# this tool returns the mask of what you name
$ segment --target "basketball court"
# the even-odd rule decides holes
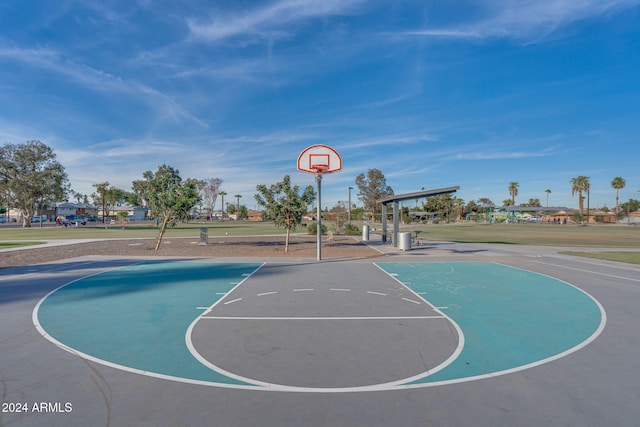
[[[640,375],[638,309],[640,298],[640,266],[568,257],[558,254],[558,248],[450,243],[430,243],[416,251],[401,252],[382,245],[379,259],[322,259],[320,231],[316,259],[280,260],[276,259],[142,258],[95,256],[0,270],[0,382],[2,401],[0,425],[23,426],[299,426],[530,426],[551,425],[574,426],[636,425],[640,414]],[[316,175],[318,231],[320,227],[322,175],[342,170],[342,159],[332,148],[318,144],[305,149],[298,158],[298,170]]]
[[[640,343],[637,319],[640,278],[638,266],[565,257],[548,248],[438,243],[418,251],[388,254],[378,260],[286,260],[137,259],[89,257],[2,271],[0,278],[0,327],[3,400],[2,425],[20,426],[131,425],[308,426],[543,425],[632,425],[639,414],[637,386],[640,366],[635,354]]]

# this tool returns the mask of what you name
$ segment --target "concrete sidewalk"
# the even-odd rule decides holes
[[[7,252],[25,250],[41,248],[56,247],[62,246],[79,244],[100,241],[106,239],[63,239],[61,240],[39,241],[27,240],[4,240],[3,243],[36,243],[36,244],[7,248],[0,249],[0,253],[3,252]],[[45,243],[38,243],[43,242]]]

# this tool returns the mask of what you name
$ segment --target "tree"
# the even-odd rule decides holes
[[[239,220],[240,218],[240,198],[243,196],[239,194],[234,195],[234,196],[237,200],[236,216],[236,220]]]
[[[640,201],[635,199],[629,199],[629,201],[625,202],[620,205],[621,212],[622,212],[626,213],[629,220],[630,220],[630,213],[636,211],[640,209]]]
[[[201,195],[202,200],[207,210],[209,217],[213,218],[214,211],[217,198],[221,194],[224,198],[223,192],[220,192],[220,187],[224,181],[219,178],[207,178],[203,180],[198,182],[199,186],[199,191]]]
[[[375,217],[378,205],[377,201],[380,199],[394,194],[392,188],[386,184],[386,179],[383,173],[379,169],[368,169],[367,175],[361,174],[356,177],[355,182],[359,190],[358,197],[363,203],[365,210],[373,212]]]
[[[546,207],[550,206],[549,205],[549,195],[553,192],[549,189],[546,189],[545,192],[547,194],[546,199],[547,199],[546,202]]]
[[[91,196],[94,201],[94,204],[102,206],[102,219],[103,223],[106,223],[106,219],[110,214],[112,208],[117,205],[123,203],[130,202],[131,196],[127,191],[114,187],[108,182],[97,183],[92,186],[97,189],[97,193],[93,193]]]
[[[458,208],[459,204],[456,197],[449,194],[443,194],[427,197],[423,205],[426,212],[436,213],[438,220],[446,220],[446,222],[450,222],[453,217],[456,221],[458,217]]]
[[[343,232],[343,228],[348,218],[348,212],[343,202],[338,201],[337,203],[331,210],[334,214],[334,221],[336,229],[336,232],[341,233]]]
[[[478,206],[483,207],[481,208],[490,207],[494,207],[494,203],[488,198],[479,198],[477,201]]]
[[[143,175],[143,180],[133,181],[133,190],[137,194],[139,201],[143,202],[151,211],[151,215],[160,222],[160,230],[156,241],[155,250],[158,250],[167,226],[175,226],[178,222],[187,220],[191,211],[200,200],[196,187],[195,180],[188,179],[183,182],[178,170],[163,163],[155,173],[147,170]]]
[[[463,209],[465,213],[473,213],[477,212],[479,207],[475,201],[472,200],[466,204]]]
[[[97,189],[97,193],[92,194],[92,196],[94,203],[102,206],[102,223],[106,223],[105,219],[108,213],[107,211],[106,194],[107,190],[110,185],[107,181],[97,184],[93,184],[93,187]]]
[[[619,213],[619,190],[625,187],[626,185],[626,180],[620,177],[616,177],[611,181],[611,185],[616,191],[616,214]]]
[[[249,218],[248,217],[248,209],[246,205],[240,205],[239,209],[236,213],[236,218],[245,219]]]
[[[69,187],[67,175],[62,165],[57,160],[52,148],[39,141],[34,140],[21,144],[7,144],[0,148],[0,191],[23,216],[23,228],[31,227],[31,221],[37,209],[42,208],[50,202],[64,199]]]
[[[307,186],[302,194],[299,194],[299,186],[291,187],[290,175],[285,175],[282,182],[279,182],[268,187],[265,185],[258,185],[256,188],[259,194],[255,194],[255,199],[259,205],[265,208],[262,213],[263,219],[274,221],[275,225],[286,229],[285,252],[288,252],[290,232],[300,225],[303,217],[307,212],[307,206],[314,201],[315,193],[312,186]]]
[[[222,199],[221,202],[221,212],[222,218],[220,219],[224,219],[225,215],[225,209],[224,196],[228,194],[224,191],[222,191],[219,193]]]
[[[235,216],[236,220],[247,219],[248,217],[248,208],[244,205],[237,206],[237,205],[228,202],[227,207],[227,215],[230,216]]]
[[[509,185],[509,193],[511,197],[511,201],[513,206],[515,205],[515,198],[518,194],[519,183],[517,182],[511,182]]]
[[[83,201],[87,199],[87,196],[81,193],[73,191],[73,198],[75,198],[76,202],[77,203],[79,204],[85,202]]]
[[[571,179],[572,187],[572,196],[578,193],[579,199],[579,210],[581,215],[583,214],[583,210],[584,202],[583,198],[582,193],[586,191],[589,191],[590,187],[589,177],[583,176],[579,176]]]

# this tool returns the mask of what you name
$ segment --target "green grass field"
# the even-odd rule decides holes
[[[54,226],[42,227],[34,226],[30,228],[10,227],[0,227],[0,241],[47,240],[72,239],[100,239],[153,238],[157,236],[159,230],[153,222],[148,224],[127,224],[124,228],[119,225],[99,226],[68,227]],[[239,236],[283,234],[285,230],[277,227],[271,222],[228,222],[193,223],[181,224],[175,227],[167,229],[165,237],[190,237],[199,236],[201,227],[207,227],[209,236]],[[301,227],[298,231],[305,231]]]
[[[566,225],[518,224],[466,224],[428,225],[402,225],[402,231],[410,231],[421,230],[420,238],[429,241],[445,241],[469,243],[494,243],[520,245],[532,245],[562,247],[589,247],[613,249],[640,249],[640,227],[620,225],[592,225],[586,226]],[[95,239],[156,238],[158,230],[153,223],[149,224],[119,226],[111,225],[106,228],[97,226],[89,227],[33,227],[28,229],[0,226],[0,242],[15,244],[15,241],[29,241],[32,245],[46,240],[69,239]],[[211,222],[182,224],[168,230],[165,237],[199,237],[200,228],[207,226],[209,237],[222,236],[249,236],[283,234],[286,230],[276,227],[272,222]],[[571,255],[581,255],[640,264],[640,251],[615,253],[607,251],[578,253],[574,251]],[[306,227],[299,227],[296,232],[301,233],[306,232]],[[379,232],[381,224],[370,224]],[[335,229],[334,225],[327,221],[328,229]],[[354,222],[360,227],[362,222]]]
[[[587,226],[569,225],[513,224],[450,224],[452,225],[404,226],[402,230],[423,230],[419,238],[432,241],[447,241],[471,243],[493,243],[550,246],[622,248],[640,248],[640,227],[621,225],[591,225]]]
[[[6,249],[19,247],[28,246],[38,245],[43,243],[45,242],[39,242],[36,241],[32,242],[0,242],[0,249]]]
[[[421,230],[420,238],[429,241],[446,241],[470,243],[493,243],[525,245],[619,248],[640,248],[640,227],[619,225],[594,225],[586,226],[564,225],[514,224],[468,224],[431,225],[403,225],[401,231]],[[106,228],[97,226],[85,227],[38,227],[26,228],[0,226],[0,241],[36,241],[63,239],[140,238],[155,238],[158,230],[154,224],[134,224],[125,226],[111,225]],[[247,236],[284,234],[285,229],[276,227],[272,222],[228,222],[193,223],[181,224],[167,230],[167,237],[198,237],[201,227],[207,227],[209,236]],[[370,224],[379,234],[380,224]],[[307,227],[299,227],[296,232],[305,232]],[[335,228],[330,222],[325,221],[331,230]],[[355,222],[359,227],[363,223]]]

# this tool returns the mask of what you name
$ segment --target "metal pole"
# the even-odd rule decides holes
[[[386,243],[387,241],[387,206],[384,202],[382,205],[382,243]]]
[[[348,216],[349,221],[348,221],[350,225],[351,223],[351,189],[352,191],[353,187],[348,187],[348,212],[349,218]]]
[[[398,247],[398,243],[399,221],[399,203],[396,199],[394,202],[393,200],[393,242],[392,242],[394,247]]]
[[[322,174],[316,174],[317,192],[317,259],[319,262],[322,258],[321,251],[322,229],[321,206],[321,188]]]

